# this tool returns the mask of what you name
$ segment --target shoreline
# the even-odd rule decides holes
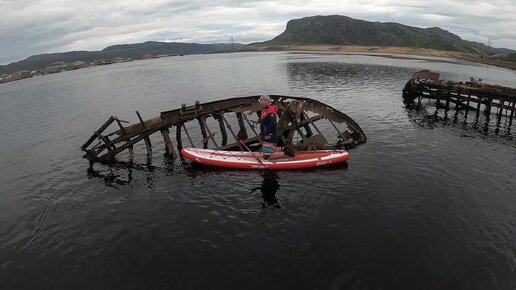
[[[511,70],[516,72],[516,63],[500,61],[500,60],[482,58],[476,55],[461,52],[445,51],[422,48],[398,47],[376,46],[337,45],[329,45],[325,44],[315,45],[267,45],[260,44],[256,45],[250,45],[236,50],[215,52],[210,54],[249,52],[278,52],[282,51],[289,52],[313,52],[324,53],[347,54],[356,54],[372,56],[380,56],[393,57],[398,56],[406,58],[414,58],[421,57],[435,59],[465,61],[499,67]],[[0,84],[14,82],[19,80],[32,78],[35,75],[23,77],[19,76],[7,81],[5,80],[0,80]],[[98,65],[87,65],[87,66],[75,68],[74,70]],[[64,72],[69,70],[63,70],[53,73],[48,74],[54,74]],[[197,54],[188,54],[192,56]]]
[[[420,56],[434,58],[443,58],[466,61],[500,67],[516,71],[516,63],[502,61],[494,59],[488,59],[482,58],[476,55],[460,52],[438,50],[422,48],[400,47],[376,46],[337,45],[320,44],[320,45],[315,44],[313,45],[252,45],[238,50],[241,52],[249,52],[256,51],[260,52],[281,51],[321,52],[332,53],[342,53],[349,54],[353,53],[373,56],[384,55],[393,55]]]

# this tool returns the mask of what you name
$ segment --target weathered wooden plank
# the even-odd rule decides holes
[[[255,135],[255,136],[259,136],[259,135],[255,129],[256,128],[254,128],[256,124],[253,124],[252,121],[249,120],[245,114],[242,114],[242,116],[249,126]]]
[[[237,112],[236,114],[237,120],[239,127],[239,131],[237,134],[237,136],[241,139],[247,139],[248,137],[247,131],[244,122],[244,117],[242,113],[241,112]],[[255,133],[255,135],[259,135],[257,134]]]
[[[152,128],[156,126],[169,127],[173,124],[167,124],[163,122],[162,121],[160,117],[156,117],[151,119],[143,120],[143,126],[139,119],[138,122],[132,125],[126,126],[124,127],[125,131],[125,134],[130,134],[134,136],[138,135],[140,132],[144,132],[147,128]],[[111,134],[124,135],[122,134],[124,133],[119,130],[114,132]]]
[[[161,131],[166,145],[166,148],[167,154],[171,155],[175,160],[178,156],[178,154],[170,138],[169,134],[169,130],[170,129],[166,128]]]
[[[216,148],[218,150],[226,150],[236,148],[238,147],[239,148],[243,151],[242,145],[240,142],[240,141],[238,141],[227,145]],[[252,137],[241,141],[246,144],[259,143],[260,139],[260,137],[258,136],[254,136],[256,137]]]
[[[480,110],[482,102],[482,99],[479,97],[477,97],[477,104],[476,117],[477,121],[479,118]]]
[[[116,121],[123,136],[124,135],[127,133],[123,125],[122,125],[120,120],[116,117],[115,116],[115,121]],[[129,161],[131,164],[134,160],[134,157],[133,146],[129,146],[131,147],[128,147]]]
[[[224,114],[220,115],[220,116],[226,125],[226,126],[232,135],[234,139],[238,144],[238,146],[243,152],[244,150],[244,149],[242,145],[240,143],[238,137],[234,132],[230,124],[225,117]]]
[[[110,144],[111,143],[110,139],[106,136],[101,135],[99,132],[95,131],[94,134],[106,144]],[[112,151],[117,149],[116,148],[114,145],[106,145],[106,149],[110,152],[114,152]]]
[[[138,142],[142,140],[152,134],[160,130],[158,129],[160,128],[155,128],[145,134],[140,135],[133,139],[129,141],[123,145],[119,147],[111,153],[106,154],[100,157],[102,159],[111,158],[115,156],[117,154],[128,148]]]
[[[184,123],[183,122],[182,128],[183,126],[184,131],[187,136],[187,140],[188,139],[191,146],[191,147],[195,147],[194,143]]]
[[[105,146],[109,146],[122,142],[127,142],[132,138],[139,135],[144,134],[144,135],[151,131],[155,131],[156,129],[160,130],[161,126],[155,126],[153,127],[145,128],[144,130],[128,133],[124,135],[119,136],[116,138],[110,141],[110,143],[103,144],[97,148],[100,152],[101,151],[107,147]],[[127,127],[124,128],[127,129]]]
[[[217,143],[214,137],[215,133],[212,133],[208,126],[206,122],[206,118],[204,116],[200,116],[199,119],[200,121],[201,119],[202,124],[206,131],[207,132],[206,141],[206,143],[208,139],[211,139],[216,148],[217,147],[218,147]]]
[[[187,116],[181,116],[181,109],[163,112],[161,114],[161,119],[165,122],[169,122],[173,123],[186,120],[183,117],[187,117],[188,120],[193,119],[206,114],[206,112],[214,112],[231,108],[246,107],[256,107],[260,105],[252,99],[248,97],[242,98],[237,98],[205,103],[202,104],[203,111],[196,112]]]
[[[445,110],[449,110],[449,106],[451,98],[450,91],[445,92],[447,93],[447,95],[445,103]]]
[[[502,103],[500,107],[499,108],[497,119],[497,124],[500,124],[501,122],[502,115],[503,111],[503,105],[504,101],[501,101]]]
[[[95,131],[94,135],[91,136],[81,147],[82,150],[85,150],[93,141],[97,139],[98,135],[95,133],[101,134],[104,130],[108,128],[115,119],[116,118],[112,116],[96,131]]]
[[[309,125],[311,124],[309,123],[304,125],[303,126],[304,130],[305,128],[306,133],[306,137],[310,137],[314,134],[313,133]],[[300,117],[301,122],[302,122],[307,119],[305,112],[303,112]]]
[[[181,152],[183,146],[182,144],[182,140],[181,129],[183,125],[184,124],[179,124],[177,125],[176,126],[176,139],[178,152]]]
[[[101,158],[105,161],[109,158],[113,158],[120,152],[127,149],[132,157],[132,146],[144,139],[148,157],[152,159],[152,146],[149,136],[161,129],[166,146],[167,152],[172,153],[177,152],[171,139],[169,129],[172,125],[176,127],[177,150],[182,148],[182,126],[193,148],[194,145],[190,135],[184,124],[188,120],[198,119],[201,130],[205,130],[203,144],[205,149],[211,139],[215,147],[219,147],[215,138],[205,118],[212,115],[217,119],[222,138],[222,145],[243,149],[237,141],[243,137],[249,142],[261,142],[259,135],[246,117],[245,112],[251,111],[256,112],[260,107],[255,96],[221,101],[217,101],[201,105],[198,101],[193,109],[185,113],[180,110],[162,113],[161,117],[148,120],[144,120],[139,112],[136,111],[139,123],[124,127],[118,119],[114,118],[118,125],[119,129],[108,134],[96,134],[82,149],[87,152],[87,157],[91,160],[98,160],[98,156],[103,154]],[[338,123],[345,122],[352,127],[351,131],[356,132],[362,136],[361,141],[365,142],[365,136],[356,123],[343,113],[317,101],[304,98],[281,96],[271,96],[282,109],[288,106],[294,109],[295,124],[289,127],[290,131],[297,130],[304,140],[308,135],[313,134],[311,125],[318,129],[307,117],[303,112],[303,106],[313,108],[312,112],[320,112],[325,117]],[[224,114],[231,112],[236,113],[239,128],[239,134],[235,134]],[[229,133],[225,130],[229,130],[235,140],[235,144],[227,144],[227,137]],[[256,136],[248,139],[246,121]],[[91,143],[98,137],[102,142],[92,147]],[[109,122],[103,126],[102,130],[106,129],[114,120],[108,120]],[[116,135],[113,141],[109,139],[112,135]],[[296,107],[291,106],[291,102],[295,102]],[[306,118],[308,123],[302,125]],[[280,118],[285,117],[279,113]],[[216,118],[219,114],[222,118]]]
[[[227,139],[228,137],[224,122],[220,115],[224,115],[224,113],[223,112],[219,112],[217,118],[218,123],[221,134],[222,141],[221,146],[223,146],[227,145]]]
[[[301,123],[303,123],[307,121],[315,128],[318,133],[318,134],[322,135],[322,133],[316,125],[315,122],[316,121],[321,119],[324,118],[323,116],[319,115],[313,116],[315,117],[308,118],[308,116],[304,113],[305,114],[305,118],[304,119]]]
[[[146,146],[147,152],[147,157],[150,161],[152,158],[152,145],[149,137],[147,137],[151,134],[144,136],[144,141]],[[145,123],[142,118],[139,112],[137,110],[136,113],[141,124],[144,129],[146,127]]]
[[[200,128],[203,139],[202,144],[203,142],[203,148],[206,149],[208,148],[208,136],[206,130],[205,125],[202,119],[201,120],[202,116],[201,116],[197,118]]]
[[[338,128],[331,119],[330,121],[329,119],[329,121],[331,124],[335,129],[338,133],[338,135],[342,137],[344,139],[342,140],[346,140],[348,139]]]

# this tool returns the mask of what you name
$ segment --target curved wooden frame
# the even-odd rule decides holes
[[[152,158],[152,148],[149,136],[159,131],[163,134],[167,153],[176,158],[182,147],[182,131],[186,134],[190,146],[195,147],[188,131],[184,124],[190,121],[197,120],[203,137],[203,148],[208,148],[209,143],[216,145],[211,149],[226,150],[244,150],[239,140],[243,140],[244,144],[259,144],[260,140],[258,134],[246,116],[262,109],[257,101],[260,96],[251,96],[225,99],[201,104],[197,102],[191,106],[182,105],[179,109],[161,112],[160,117],[144,120],[137,111],[139,123],[124,127],[121,120],[112,116],[97,130],[81,148],[87,154],[83,156],[92,162],[108,162],[115,161],[116,155],[123,151],[127,150],[132,161],[132,149],[134,144],[144,140],[146,145],[148,158]],[[278,123],[278,130],[281,137],[280,143],[308,150],[350,148],[366,142],[367,138],[358,124],[346,114],[330,106],[319,101],[307,98],[277,95],[270,96],[280,108],[281,113]],[[336,144],[325,144],[326,140],[323,134],[314,123],[322,119],[327,119],[338,134],[340,141]],[[222,137],[222,144],[218,145],[206,121],[208,117],[217,120]],[[225,116],[235,113],[238,121],[238,133],[233,129]],[[169,136],[171,127],[176,127],[176,147]],[[107,134],[102,133],[116,121],[118,125],[117,129]],[[297,143],[293,142],[292,138],[296,132],[300,133],[303,140]],[[247,123],[255,135],[249,136],[245,123]],[[235,142],[228,144],[228,130]],[[316,115],[309,118],[305,112],[311,112]],[[339,128],[335,123],[347,125],[343,128]],[[100,142],[91,146],[97,138]],[[318,131],[315,135],[312,128]]]

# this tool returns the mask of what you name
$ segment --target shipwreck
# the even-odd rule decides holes
[[[426,104],[430,104],[435,107],[434,116],[438,115],[439,109],[443,109],[446,117],[449,110],[455,110],[454,119],[458,119],[458,113],[463,112],[465,123],[468,118],[468,114],[472,111],[474,123],[477,124],[481,116],[484,118],[484,131],[488,130],[489,125],[494,118],[495,132],[497,134],[502,122],[502,118],[506,119],[507,127],[507,131],[510,132],[513,120],[516,116],[516,89],[499,85],[485,83],[480,79],[476,79],[472,78],[468,81],[457,82],[440,79],[440,74],[426,70],[422,70],[413,74],[411,78],[406,84],[403,90],[403,99],[405,104],[412,107],[421,108]]]
[[[249,96],[202,103],[196,101],[191,107],[184,104],[178,109],[162,112],[155,118],[144,120],[137,110],[136,114],[138,121],[132,126],[112,115],[80,148],[85,152],[84,157],[92,164],[96,162],[105,163],[116,162],[121,154],[131,162],[135,159],[133,147],[139,143],[145,143],[147,161],[152,160],[153,154],[151,135],[161,134],[162,138],[160,142],[165,149],[165,154],[175,159],[179,157],[182,146],[237,151],[246,151],[245,145],[256,149],[262,144],[254,121],[258,118],[261,108],[258,102],[259,96]],[[278,122],[279,146],[289,145],[300,151],[351,148],[366,142],[367,138],[360,126],[346,114],[319,101],[307,98],[276,95],[270,95],[274,102],[280,109]]]

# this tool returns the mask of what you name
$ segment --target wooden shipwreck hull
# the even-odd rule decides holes
[[[210,148],[224,150],[239,150],[244,151],[241,141],[247,145],[256,148],[260,145],[259,130],[253,121],[258,119],[261,108],[258,102],[259,95],[221,100],[201,104],[197,102],[191,106],[182,105],[179,109],[162,112],[159,117],[143,120],[140,114],[136,112],[139,122],[128,126],[122,126],[122,121],[112,115],[80,148],[87,153],[83,156],[91,162],[113,162],[120,153],[127,151],[130,163],[133,159],[133,146],[141,141],[145,143],[148,161],[152,158],[152,145],[149,137],[159,131],[163,137],[166,153],[176,159],[184,143],[190,147]],[[350,148],[366,142],[367,138],[358,124],[345,114],[323,103],[312,99],[275,95],[270,95],[274,102],[280,109],[278,124],[278,132],[280,136],[279,146],[288,145],[292,146],[298,150],[312,150],[338,148]]]
[[[476,124],[482,112],[485,117],[485,128],[488,127],[493,114],[496,118],[496,122],[497,130],[500,126],[502,117],[506,117],[508,124],[507,128],[510,132],[513,120],[516,116],[516,89],[502,86],[484,83],[480,80],[471,79],[470,81],[460,82],[456,82],[441,80],[438,73],[431,72],[427,70],[414,73],[412,77],[406,84],[403,90],[403,98],[405,103],[409,106],[414,106],[421,109],[424,100],[431,101],[435,104],[435,110],[434,114],[438,115],[438,109],[443,108],[445,113],[452,108],[456,111],[455,118],[459,111],[464,111],[464,119],[467,119],[469,110],[475,113],[474,118]]]

